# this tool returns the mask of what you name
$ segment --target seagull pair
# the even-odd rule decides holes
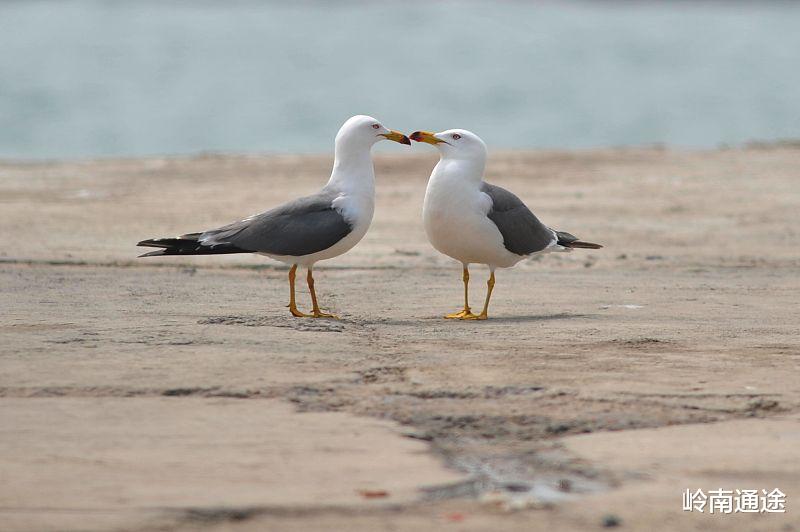
[[[478,136],[468,131],[456,129],[437,133],[418,131],[408,137],[384,126],[375,118],[359,115],[347,120],[336,135],[334,165],[329,181],[318,193],[291,201],[275,208],[219,228],[168,238],[149,239],[139,242],[139,246],[160,248],[141,257],[253,253],[265,255],[289,265],[290,313],[297,317],[336,318],[321,310],[317,299],[312,271],[316,262],[339,256],[354,247],[366,234],[374,213],[375,179],[371,153],[372,145],[386,139],[409,145],[411,140],[434,145],[442,155],[428,182],[423,209],[424,225],[429,240],[437,250],[461,262],[463,266],[464,309],[445,318],[471,320],[488,318],[488,307],[495,281],[494,269],[511,267],[524,258],[541,253],[582,248],[598,249],[600,245],[581,241],[568,233],[555,231],[542,224],[520,199],[508,191],[482,181],[487,153],[486,145]],[[468,302],[469,264],[488,264],[490,271],[486,298],[481,314],[473,314]],[[296,304],[295,283],[298,266],[307,268],[307,282],[312,302],[312,314],[301,313]]]

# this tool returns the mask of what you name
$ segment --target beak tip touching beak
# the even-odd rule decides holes
[[[427,143],[433,145],[439,144],[445,142],[440,139],[436,137],[434,133],[429,132],[425,131],[414,131],[409,137],[412,141]]]
[[[398,131],[390,130],[390,132],[386,134],[381,134],[378,136],[382,136],[389,140],[390,140],[406,145],[411,145],[411,142],[407,136],[403,134]]]

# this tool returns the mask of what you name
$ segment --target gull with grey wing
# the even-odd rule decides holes
[[[600,249],[601,245],[582,241],[569,233],[553,230],[542,223],[518,197],[509,191],[483,181],[487,150],[485,143],[474,133],[459,128],[436,133],[418,131],[409,136],[411,140],[435,145],[441,156],[428,181],[423,208],[423,218],[426,234],[435,249],[461,262],[463,267],[464,309],[444,317],[454,319],[483,320],[488,318],[488,306],[495,283],[495,269],[511,267],[524,258],[553,251],[569,251],[575,248]],[[490,271],[487,294],[482,312],[477,315],[472,313],[468,302],[469,264],[488,264]]]
[[[321,311],[318,304],[312,271],[314,263],[341,255],[357,244],[367,232],[374,213],[375,179],[371,153],[372,146],[380,140],[388,139],[404,144],[410,144],[409,139],[401,133],[385,128],[376,118],[360,115],[347,120],[336,135],[334,165],[329,181],[318,193],[291,201],[275,208],[216,229],[186,234],[172,238],[157,238],[140,241],[139,246],[159,248],[141,257],[252,253],[265,255],[289,265],[290,311],[296,317],[336,317]],[[312,301],[312,314],[306,314],[297,309],[295,293],[295,279],[298,266],[307,267],[307,281]]]

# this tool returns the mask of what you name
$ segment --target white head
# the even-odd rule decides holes
[[[461,129],[452,129],[436,133],[432,133],[424,131],[417,131],[411,134],[409,138],[414,141],[427,143],[433,145],[440,151],[442,159],[463,160],[479,163],[484,163],[487,156],[487,148],[482,139],[475,134],[469,131]]]
[[[363,115],[357,115],[348,119],[341,127],[336,135],[335,142],[337,153],[341,151],[365,150],[369,151],[372,146],[379,141],[388,139],[402,144],[411,145],[410,140],[402,133],[387,128],[378,120],[372,117]]]

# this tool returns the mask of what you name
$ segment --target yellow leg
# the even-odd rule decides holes
[[[307,274],[307,282],[309,289],[312,301],[313,308],[312,312],[313,317],[318,318],[329,318],[340,319],[335,315],[321,312],[321,310],[318,304],[317,298],[315,290],[315,284],[312,273],[312,268],[309,267]]]
[[[473,319],[469,317],[474,316],[471,311],[468,301],[468,293],[469,275],[468,266],[464,264],[462,278],[464,285],[464,309],[456,313],[446,315],[445,318],[448,319]]]
[[[290,299],[289,308],[292,315],[296,317],[311,317],[312,315],[307,314],[303,313],[298,310],[296,305],[295,290],[295,279],[296,275],[297,265],[294,265],[290,268],[289,273]]]
[[[484,320],[488,319],[488,309],[490,300],[495,283],[495,278],[493,270],[488,281],[487,280],[487,285],[488,289],[482,313],[476,316],[474,315],[462,318],[465,319]]]

